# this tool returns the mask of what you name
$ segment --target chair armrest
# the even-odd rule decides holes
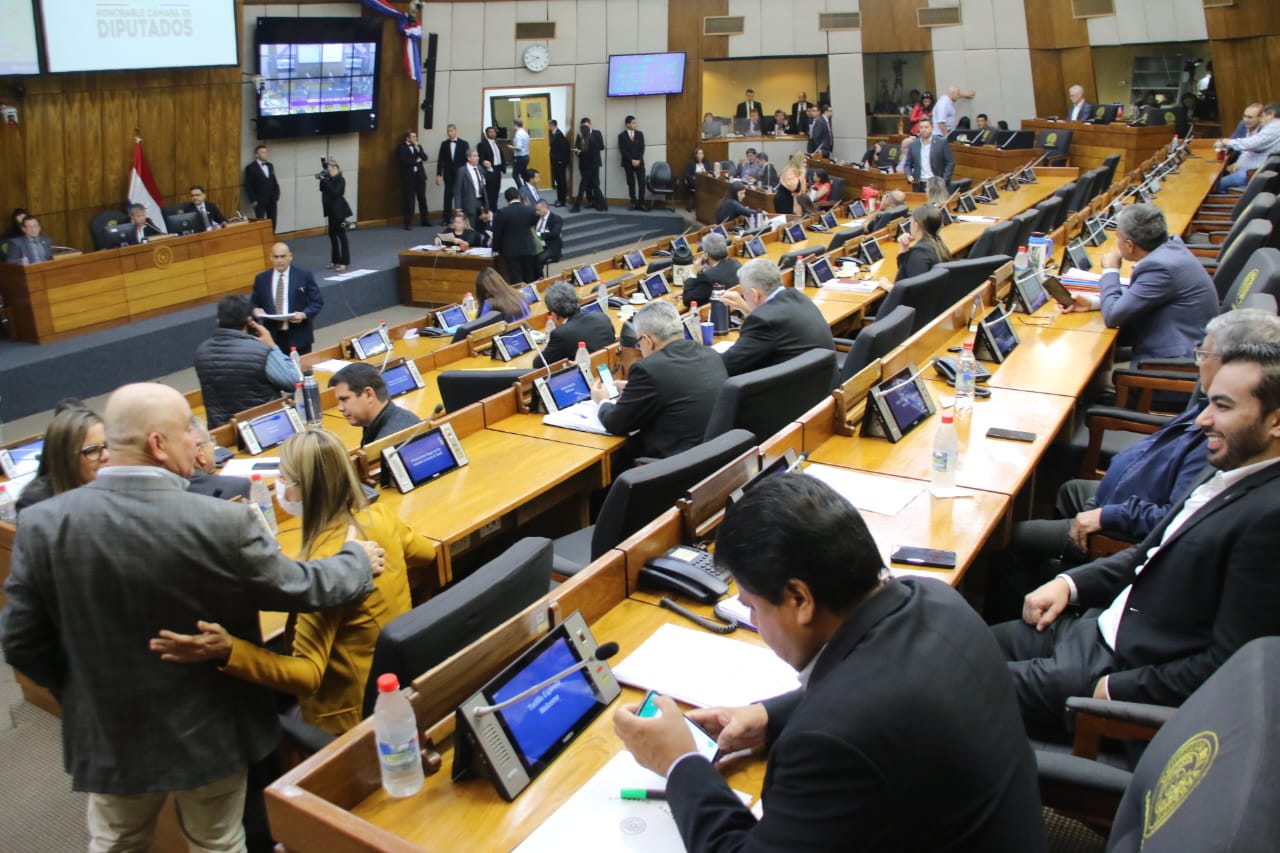
[[[840,352],[848,352],[852,347],[854,343],[853,339],[838,337],[833,338],[836,350]]]
[[[1043,164],[1047,167],[1049,167],[1060,164],[1068,164],[1069,156],[1065,154],[1047,156]]]
[[[313,754],[318,752],[338,738],[337,736],[321,730],[295,717],[287,715],[279,715],[280,724],[285,735],[292,740],[300,751],[307,754]]]
[[[1139,412],[1124,408],[1098,406],[1089,408],[1086,412],[1086,419],[1089,435],[1078,476],[1085,479],[1100,479],[1104,473],[1099,466],[1103,437],[1106,431],[1113,430],[1148,434],[1153,433],[1170,420],[1170,416],[1146,412]]]
[[[1132,778],[1132,773],[1113,766],[1070,754],[1044,750],[1035,750],[1034,754],[1037,767],[1037,773],[1042,789],[1047,785],[1086,791],[1115,797],[1118,803]]]
[[[1178,358],[1152,358],[1144,360],[1138,364],[1136,368],[1129,368],[1130,370],[1149,371],[1156,371],[1162,374],[1167,373],[1177,373],[1198,375],[1198,369],[1193,358],[1180,357]]]
[[[1152,411],[1154,392],[1161,391],[1190,395],[1195,390],[1195,379],[1189,374],[1173,371],[1153,371],[1130,368],[1116,368],[1113,372],[1112,379],[1116,389],[1116,405],[1120,407],[1129,407],[1131,393],[1137,395],[1136,407],[1140,411]]]
[[[1131,547],[1135,542],[1101,533],[1093,533],[1088,538],[1088,555],[1091,560],[1099,559],[1119,552]]]
[[[1150,741],[1161,726],[1176,712],[1177,708],[1157,706],[1148,704],[1095,699],[1083,697],[1069,697],[1066,704],[1067,712],[1073,717],[1075,733],[1073,751],[1075,755],[1087,758],[1095,758],[1099,752],[1102,738],[1123,741]]]

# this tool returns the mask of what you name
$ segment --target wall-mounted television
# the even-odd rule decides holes
[[[239,64],[235,0],[115,0],[91,3],[84,0],[42,0],[41,9],[48,72],[68,72],[230,66]]]
[[[15,2],[0,1],[0,8],[6,25],[0,29],[0,75],[34,75],[39,73],[39,64],[34,14],[32,4],[26,0]]]
[[[349,18],[257,18],[255,44],[258,73],[262,79],[258,103],[257,136],[264,139],[309,136],[366,131],[377,127],[378,71],[382,29],[381,19]]]
[[[686,56],[684,52],[664,53],[613,55],[609,56],[608,97],[678,94],[683,93]]]

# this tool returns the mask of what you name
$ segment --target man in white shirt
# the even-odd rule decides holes
[[[966,98],[973,98],[976,94],[976,90],[970,90],[962,93],[957,86],[953,85],[937,100],[932,112],[932,121],[935,131],[944,138],[956,127],[957,113],[955,101]]]
[[[1093,108],[1084,98],[1084,88],[1077,83],[1069,88],[1069,97],[1070,105],[1067,117],[1068,121],[1084,122],[1092,118]]]
[[[512,123],[515,129],[512,142],[514,175],[517,184],[523,184],[530,159],[530,136],[521,119],[514,119]]]
[[[1247,135],[1239,139],[1223,140],[1219,146],[1241,153],[1236,162],[1227,167],[1218,184],[1219,191],[1245,186],[1249,179],[1249,173],[1262,165],[1270,154],[1280,152],[1280,121],[1275,120],[1280,111],[1280,101],[1263,107],[1258,104],[1252,104],[1245,110],[1244,119]],[[1251,122],[1250,115],[1251,111],[1253,115]]]
[[[1280,412],[1280,344],[1243,344],[1226,352],[1207,354],[1223,361],[1208,390],[1209,404],[1195,422],[1207,435],[1208,459],[1212,469],[1142,542],[1122,552],[1067,571],[1027,595],[1021,619],[992,628],[1007,657],[1025,720],[1031,725],[1060,727],[1065,699],[1073,695],[1178,706],[1238,648],[1255,637],[1280,634],[1280,574],[1274,570],[1280,542]],[[1070,603],[1088,609],[1079,616],[1063,613]]]

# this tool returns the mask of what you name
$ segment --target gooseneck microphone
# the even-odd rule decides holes
[[[592,657],[580,662],[545,680],[501,702],[492,705],[476,706],[473,712],[475,717],[479,718],[502,710],[518,703],[539,692],[549,686],[566,678],[576,672],[586,668],[599,661],[603,661],[617,654],[620,646],[615,642],[609,642],[599,646]]]

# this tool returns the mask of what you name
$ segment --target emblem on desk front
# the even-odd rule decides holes
[[[1188,798],[1201,781],[1206,777],[1219,751],[1219,740],[1213,731],[1204,731],[1191,736],[1169,759],[1154,788],[1146,793],[1143,838],[1148,839],[1165,824]]]
[[[167,246],[161,245],[153,248],[153,261],[156,267],[168,267],[173,261],[173,253],[171,248]]]
[[[1056,146],[1057,138],[1057,134],[1054,132],[1050,132],[1045,138],[1045,147],[1052,147]]]

